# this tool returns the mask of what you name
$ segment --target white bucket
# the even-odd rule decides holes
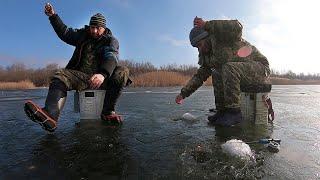
[[[100,119],[100,117],[103,107],[105,94],[105,90],[83,90],[85,91],[80,91],[78,96],[79,98],[79,107],[78,105],[80,112],[80,119]],[[74,99],[75,105],[74,103],[75,108],[75,112],[77,110],[76,105],[77,107],[77,103],[76,101],[77,97],[76,93],[78,92],[75,92],[75,97],[74,95],[75,101]]]
[[[267,125],[268,123],[268,109],[266,104],[265,99],[268,95],[268,93],[251,93],[241,92],[241,109],[243,117],[245,120],[253,123],[257,125]]]

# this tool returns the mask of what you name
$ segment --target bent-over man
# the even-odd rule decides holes
[[[267,82],[270,73],[269,64],[267,58],[258,51],[258,49],[242,38],[242,26],[238,20],[219,20],[205,21],[201,18],[196,17],[194,20],[194,27],[190,33],[190,41],[192,46],[198,48],[199,54],[199,63],[200,67],[197,71],[184,87],[181,89],[181,93],[176,98],[176,103],[181,104],[183,99],[189,96],[198,89],[209,76],[212,75],[214,88],[215,102],[217,113],[208,117],[209,123],[213,125],[227,126],[231,126],[242,121],[242,117],[240,107],[240,95],[241,91],[240,87],[246,86],[250,84],[262,84]]]

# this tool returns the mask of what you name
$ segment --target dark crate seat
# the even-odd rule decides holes
[[[262,93],[271,92],[272,86],[271,84],[252,84],[248,85],[239,87],[241,88],[241,92],[250,93]]]

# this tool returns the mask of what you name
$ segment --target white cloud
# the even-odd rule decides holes
[[[166,42],[173,46],[187,46],[189,45],[189,41],[187,40],[179,40],[172,37],[168,35],[162,35],[158,37],[158,41],[159,40],[163,42]]]
[[[319,31],[320,27],[320,22],[318,18],[320,15],[319,6],[320,8],[320,1],[314,0],[306,0],[302,1],[296,0],[265,0],[263,1],[259,1],[260,3],[257,9],[257,17],[260,24],[257,24],[254,28],[249,30],[249,35],[253,40],[255,44],[268,58],[272,68],[278,70],[293,70],[294,72],[315,73],[319,73],[320,60],[318,57],[318,45],[320,41]]]
[[[225,15],[220,15],[219,18],[216,19],[223,20],[229,20],[233,19]]]

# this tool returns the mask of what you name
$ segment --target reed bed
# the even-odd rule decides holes
[[[271,83],[274,85],[320,85],[320,80],[307,80],[293,79],[283,78],[271,77]]]
[[[138,75],[133,77],[133,86],[136,87],[161,87],[178,86],[182,86],[186,84],[187,82],[191,77],[191,76],[184,75],[180,73],[176,72],[164,71],[152,71],[154,72],[150,72]],[[203,84],[208,85],[212,84],[211,83],[211,78],[210,78]]]
[[[29,80],[23,80],[25,81],[13,82],[0,82],[0,89],[5,90],[12,90],[29,89],[33,89],[37,87]]]

